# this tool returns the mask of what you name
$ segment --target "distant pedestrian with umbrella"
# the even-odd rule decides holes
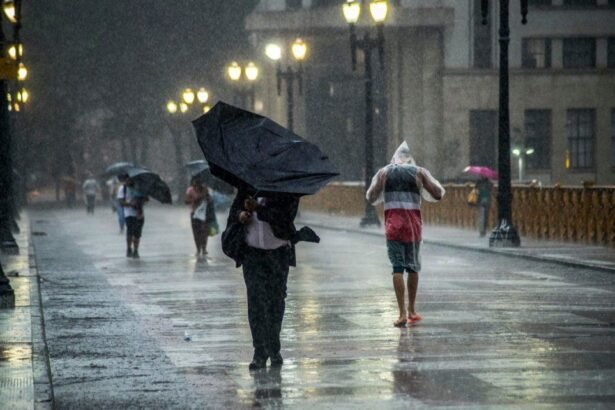
[[[213,199],[206,184],[196,177],[192,177],[190,186],[187,189],[185,195],[185,203],[191,206],[191,210],[190,214],[192,231],[196,247],[196,255],[197,259],[201,259],[207,255],[207,247],[208,237],[217,234],[218,230],[218,226],[214,206]]]
[[[317,147],[267,118],[220,102],[208,113],[196,120],[194,124],[200,146],[210,166],[211,173],[237,188],[238,192],[231,206],[225,231],[222,237],[223,252],[236,262],[237,267],[242,266],[247,290],[248,318],[253,341],[254,355],[248,369],[253,370],[265,367],[269,358],[273,368],[283,365],[280,336],[285,309],[285,301],[289,268],[296,265],[295,244],[300,241],[319,242],[318,236],[307,226],[297,230],[294,224],[300,196],[315,193],[338,173],[328,159]]]
[[[479,179],[476,181],[473,192],[473,201],[477,207],[477,211],[478,215],[477,222],[480,237],[486,236],[486,233],[490,210],[493,185],[489,179],[497,179],[497,172],[488,167],[470,166],[465,168],[464,172],[477,176]]]
[[[123,208],[123,213],[126,226],[126,245],[127,243],[126,257],[136,259],[140,257],[139,252],[139,245],[145,220],[144,216],[143,207],[144,203],[149,199],[136,189],[134,180],[127,175],[123,183],[119,188],[117,194],[118,201]]]
[[[427,169],[417,166],[405,141],[396,151],[390,164],[380,169],[373,178],[371,184],[366,193],[367,200],[371,203],[375,203],[384,192],[384,204],[385,232],[388,255],[392,268],[393,283],[399,311],[399,318],[392,324],[396,327],[403,327],[423,319],[416,311],[415,305],[421,264],[420,251],[422,240],[421,195],[428,200],[439,201],[446,191]],[[405,299],[404,271],[408,272],[407,288],[409,302],[406,308]]]

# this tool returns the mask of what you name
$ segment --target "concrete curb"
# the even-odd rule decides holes
[[[29,269],[33,279],[30,288],[30,298],[32,307],[31,314],[32,354],[33,386],[34,401],[33,405],[34,409],[38,409],[45,410],[54,408],[54,396],[50,363],[45,330],[45,322],[40,285],[41,281],[38,271],[35,250],[31,238],[32,238],[31,227],[28,233],[29,237]]]
[[[575,261],[554,257],[535,255],[517,252],[503,248],[486,248],[469,245],[454,244],[449,242],[430,239],[424,239],[423,242],[432,245],[442,246],[455,249],[472,251],[477,252],[495,254],[544,262],[555,263],[566,266],[580,268],[587,268],[604,271],[608,273],[615,274],[615,267],[610,267],[583,261]],[[301,224],[304,224],[322,229],[350,232],[374,236],[383,237],[382,233],[363,230],[356,228],[343,228],[310,221],[297,221]]]

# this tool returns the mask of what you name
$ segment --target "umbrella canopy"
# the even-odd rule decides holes
[[[492,169],[488,167],[478,166],[469,166],[464,169],[464,172],[474,175],[487,178],[489,179],[496,180],[498,179],[498,175],[497,172]]]
[[[205,183],[211,188],[216,191],[227,194],[233,194],[233,187],[221,180],[213,176],[211,172],[208,163],[204,160],[196,160],[190,162],[185,165],[189,172],[192,178],[196,178]]]
[[[209,164],[211,173],[239,189],[245,189],[253,193],[287,193],[299,195],[314,194],[335,176],[339,175],[333,165],[317,146],[307,141],[268,118],[219,102],[208,112],[193,122],[200,146]]]
[[[150,196],[162,203],[172,204],[172,200],[170,190],[166,183],[161,179],[159,175],[149,170],[142,168],[135,167],[127,169],[127,174],[135,183],[136,189],[143,195]]]
[[[116,162],[106,168],[104,174],[107,176],[116,176],[122,174],[126,174],[128,170],[129,169],[135,167],[133,163],[129,162]]]

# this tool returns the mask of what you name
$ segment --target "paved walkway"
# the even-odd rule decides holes
[[[463,249],[517,256],[523,258],[554,262],[582,268],[593,268],[615,273],[615,248],[545,240],[539,240],[525,237],[520,239],[522,246],[518,248],[489,248],[488,237],[480,238],[477,231],[446,226],[424,225],[424,242]],[[308,211],[301,213],[300,221],[310,225],[353,232],[360,232],[383,236],[383,228],[371,226],[363,228],[359,227],[360,217],[342,216]]]
[[[46,350],[43,334],[43,328],[40,304],[39,280],[30,240],[30,226],[28,215],[24,213],[19,224],[22,231],[14,236],[20,248],[19,254],[13,255],[0,254],[0,261],[15,293],[15,309],[0,309],[0,409],[51,409],[52,393],[48,370]]]
[[[395,306],[389,276],[381,228],[358,229],[358,219],[303,212],[301,219],[317,229],[323,240],[320,245],[301,245],[298,256],[299,266],[291,272],[282,350],[287,361],[281,372],[248,373],[247,366],[251,356],[250,337],[245,316],[245,288],[241,275],[220,251],[219,236],[211,240],[207,262],[195,261],[185,208],[149,207],[140,260],[125,259],[123,241],[106,207],[91,218],[79,210],[34,211],[31,215],[37,256],[28,258],[30,221],[22,221],[22,234],[17,237],[23,254],[1,258],[7,272],[19,270],[19,277],[10,279],[18,298],[16,310],[0,311],[0,408],[44,408],[49,399],[38,305],[37,271],[44,280],[41,286],[57,408],[118,408],[125,407],[180,408],[390,408],[453,406],[460,408],[609,408],[614,399],[615,356],[613,352],[615,317],[613,276],[599,270],[611,271],[607,250],[597,247],[593,257],[589,247],[524,240],[521,250],[492,250],[471,231],[434,227],[425,228],[425,271],[420,283],[419,308],[425,319],[419,326],[401,330],[391,327]],[[569,252],[579,257],[562,265],[527,260],[526,256],[545,259]],[[497,251],[525,256],[521,259],[497,255]],[[601,263],[600,270],[576,268]],[[184,341],[184,332],[191,333],[191,342]],[[465,249],[484,251],[481,255]]]

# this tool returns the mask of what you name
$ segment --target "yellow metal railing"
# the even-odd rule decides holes
[[[539,187],[529,186],[527,187],[513,187],[513,222],[521,236],[543,239],[615,246],[615,187],[559,187]],[[467,197],[473,185],[453,185],[449,184],[445,186],[447,192],[443,200],[438,203],[423,202],[422,213],[425,223],[451,226],[469,229],[477,229],[477,208],[467,204]],[[332,183],[315,195],[302,198],[302,209],[345,215],[362,215],[364,211],[364,186],[359,183]],[[488,226],[492,228],[497,218],[496,187],[493,188],[489,222]],[[377,206],[378,212],[382,217],[382,206]]]

